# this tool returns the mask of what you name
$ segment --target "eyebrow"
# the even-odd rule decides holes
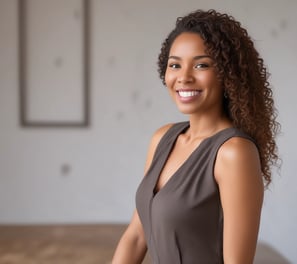
[[[200,56],[196,56],[192,59],[197,60],[205,58],[212,58],[210,56],[206,55],[198,55]],[[181,58],[177,56],[171,55],[173,56],[169,56],[168,59],[182,60],[181,59]]]

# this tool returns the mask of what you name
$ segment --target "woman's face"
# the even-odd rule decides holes
[[[206,49],[203,39],[196,33],[182,33],[173,42],[169,53],[169,57],[167,67],[165,74],[165,82],[168,89],[179,110],[185,114],[209,114],[212,112],[221,113],[223,108],[223,90],[220,82],[218,79],[216,70],[214,66],[214,62],[211,57],[207,55],[205,51]]]

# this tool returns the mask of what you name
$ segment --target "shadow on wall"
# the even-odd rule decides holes
[[[260,241],[258,244],[255,257],[254,264],[290,264],[290,262],[282,255],[275,249],[269,245],[265,243]]]

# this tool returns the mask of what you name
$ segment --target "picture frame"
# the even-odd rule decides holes
[[[26,127],[87,127],[90,123],[90,102],[89,104],[90,90],[89,84],[90,76],[90,64],[89,60],[90,38],[90,14],[89,0],[19,0],[18,4],[19,10],[19,77],[20,105],[19,109],[21,126]]]

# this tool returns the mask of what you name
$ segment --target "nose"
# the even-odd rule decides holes
[[[179,83],[186,83],[193,82],[194,80],[193,74],[192,73],[192,69],[187,67],[182,69],[181,69],[179,73],[178,80]]]

